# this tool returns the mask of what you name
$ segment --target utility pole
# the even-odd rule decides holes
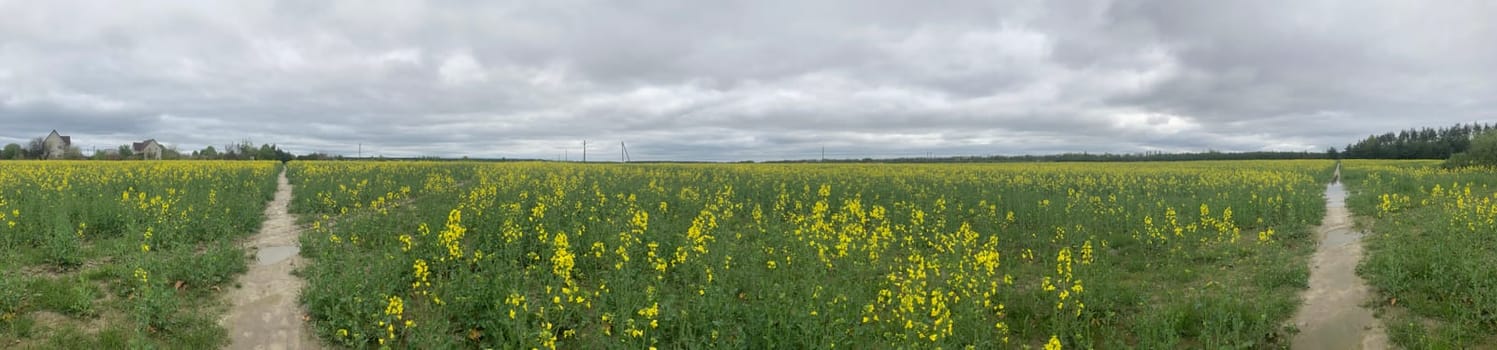
[[[621,151],[621,162],[626,163],[630,160],[629,159],[628,155],[627,148],[624,142],[620,141]]]
[[[821,148],[821,161],[824,162],[826,161],[825,147],[824,144]]]
[[[358,145],[358,157],[361,158],[362,158],[362,145],[360,142]]]
[[[587,141],[583,139],[582,148],[582,152],[583,150],[582,157],[582,162],[587,162]]]

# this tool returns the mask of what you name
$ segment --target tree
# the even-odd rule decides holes
[[[1340,156],[1338,151],[1336,147],[1332,147],[1328,148],[1327,153],[1328,158],[1333,159],[1340,159]]]
[[[64,153],[63,158],[69,160],[82,160],[86,158],[80,146],[70,146],[65,149]]]
[[[28,145],[26,158],[33,159],[42,159],[45,154],[45,141],[43,137],[38,137],[31,140]]]
[[[171,146],[162,150],[161,159],[168,160],[177,160],[182,158],[182,154],[179,149],[175,146]]]
[[[219,152],[212,146],[210,145],[196,154],[203,159],[219,159]]]
[[[130,158],[133,154],[133,148],[129,145],[120,145],[117,150],[118,153],[121,158]]]
[[[237,154],[239,159],[253,159],[257,154],[257,148],[253,146],[252,141],[246,138],[242,140],[239,144],[231,146],[235,148],[231,154]]]
[[[0,150],[0,159],[12,160],[15,159],[21,159],[24,154],[24,150],[19,144],[11,143],[4,146],[3,150]]]
[[[229,160],[246,160],[253,159],[257,154],[257,148],[253,145],[249,139],[245,139],[237,144],[224,144],[221,158]]]
[[[110,160],[114,155],[110,154],[107,150],[103,150],[95,149],[93,153],[90,157],[91,160]]]
[[[256,153],[255,151],[255,159],[262,160],[268,160],[277,159],[276,154],[276,148],[269,144],[262,144],[262,145]]]
[[[279,149],[278,145],[268,144],[263,144],[256,154],[256,159],[261,160],[278,160],[283,162],[292,160],[296,157],[292,154],[283,150]]]

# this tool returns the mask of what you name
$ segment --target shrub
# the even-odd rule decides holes
[[[1471,166],[1497,166],[1497,133],[1491,132],[1487,132],[1478,135],[1473,139],[1470,147],[1467,152],[1453,154],[1443,165],[1447,168],[1451,168]]]

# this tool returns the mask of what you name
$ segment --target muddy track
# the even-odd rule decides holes
[[[1327,206],[1326,215],[1317,231],[1318,246],[1311,260],[1311,271],[1308,290],[1303,293],[1304,303],[1293,320],[1300,331],[1293,339],[1292,347],[1297,349],[1389,349],[1387,336],[1381,322],[1364,306],[1370,298],[1370,290],[1363,279],[1356,274],[1356,267],[1363,255],[1362,233],[1355,230],[1350,213],[1344,205],[1346,193],[1340,181],[1340,166],[1338,162],[1333,182],[1326,189]]]
[[[228,292],[228,299],[231,309],[220,322],[228,331],[231,340],[228,349],[321,349],[304,318],[305,312],[298,302],[298,296],[305,282],[291,272],[305,263],[299,254],[298,238],[300,231],[295,222],[295,217],[288,212],[288,204],[291,198],[291,187],[283,170],[279,176],[276,194],[265,210],[265,219],[258,233],[244,243],[247,250],[255,254],[256,258],[246,274],[239,279],[239,288]]]

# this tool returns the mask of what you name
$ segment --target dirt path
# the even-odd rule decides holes
[[[1363,234],[1352,227],[1351,215],[1344,205],[1346,193],[1340,182],[1340,168],[1339,163],[1333,181],[1326,190],[1327,204],[1326,215],[1317,233],[1320,242],[1312,258],[1309,288],[1303,293],[1304,303],[1293,321],[1300,331],[1293,340],[1292,347],[1298,349],[1389,349],[1387,336],[1380,321],[1373,317],[1372,311],[1361,306],[1369,299],[1369,288],[1354,270],[1363,255],[1361,240]]]
[[[231,341],[229,349],[316,349],[320,347],[303,318],[304,312],[296,300],[304,282],[290,273],[297,267],[303,265],[303,259],[299,256],[298,229],[295,224],[295,219],[287,210],[291,195],[291,188],[284,171],[279,176],[276,195],[265,209],[265,219],[259,232],[245,243],[248,249],[256,254],[256,261],[239,280],[241,287],[227,293],[232,309],[219,323],[227,328]]]

